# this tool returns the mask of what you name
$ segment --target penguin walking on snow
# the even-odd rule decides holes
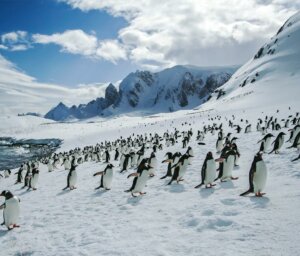
[[[205,185],[206,188],[211,188],[216,185],[214,184],[213,183],[216,177],[216,164],[212,154],[212,152],[208,152],[204,161],[201,171],[201,183],[194,188],[199,188],[203,185]]]
[[[2,225],[4,225],[10,230],[17,227],[21,227],[17,224],[19,218],[20,210],[20,204],[19,206],[20,201],[18,197],[14,196],[10,191],[4,190],[0,195],[1,196],[5,197],[5,202],[0,207],[0,209],[3,209],[3,217],[4,219]]]
[[[76,169],[77,165],[75,163],[75,159],[74,157],[71,163],[71,167],[67,177],[67,186],[62,190],[67,190],[65,189],[70,188],[70,190],[76,189],[75,184],[76,186],[77,178],[77,174]]]
[[[171,179],[168,185],[171,185],[173,181],[177,180],[176,181],[178,184],[181,181],[183,181],[183,177],[187,169],[188,164],[189,162],[189,158],[194,156],[187,155],[189,154],[185,154],[183,155],[182,155],[177,164],[176,164],[171,168],[174,168],[174,171]]]
[[[98,172],[93,175],[94,176],[101,175],[101,179],[100,186],[94,189],[98,189],[103,188],[107,190],[109,190],[111,189],[111,185],[113,177],[113,165],[109,163],[104,170],[105,171]]]
[[[220,136],[219,135],[216,143],[216,149],[217,153],[220,153],[223,147],[223,138]]]
[[[259,144],[261,141],[260,152],[262,152],[266,153],[271,143],[271,138],[274,137],[273,135],[269,133],[270,134],[265,135],[263,139],[258,142]]]
[[[147,193],[142,191],[146,185],[146,183],[149,178],[149,169],[152,167],[148,165],[147,160],[148,159],[143,159],[139,165],[138,168],[137,172],[135,173],[130,174],[127,178],[134,177],[134,179],[131,188],[125,191],[126,192],[131,192],[132,197],[136,197],[135,193],[140,193],[138,194],[143,195]]]
[[[38,168],[34,166],[32,170],[32,177],[29,182],[29,186],[28,191],[31,187],[34,190],[38,189],[36,188],[39,177],[39,172]]]
[[[262,158],[262,154],[261,153],[257,153],[252,163],[249,173],[249,189],[245,192],[241,194],[240,195],[240,196],[244,196],[249,194],[250,193],[255,193],[256,197],[261,197],[266,193],[262,193],[262,192],[265,187],[266,182],[267,178],[267,168],[265,163]]]
[[[228,179],[235,180],[239,178],[237,177],[233,177],[232,175],[232,171],[234,166],[235,156],[236,154],[234,150],[231,149],[225,153],[223,157],[222,155],[221,158],[216,161],[220,162],[219,174],[215,181],[219,179],[221,179],[221,182],[224,182],[228,180]]]
[[[154,152],[152,152],[149,159],[148,158],[148,163],[150,167],[149,171],[149,175],[150,177],[154,177],[155,175],[155,171],[157,167],[157,161],[156,156]]]
[[[289,148],[288,146],[288,150],[290,148],[297,148],[295,149],[300,150],[300,130],[297,135],[296,135],[293,143]]]
[[[273,150],[270,152],[268,153],[270,154],[274,152],[276,153],[274,154],[278,154],[279,152],[279,150],[282,146],[284,142],[284,135],[287,135],[283,132],[280,132],[273,143],[271,144],[274,144]]]

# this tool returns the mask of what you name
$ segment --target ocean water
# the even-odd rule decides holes
[[[36,140],[32,139],[22,140],[17,140],[13,138],[9,137],[0,137],[0,170],[11,169],[19,167],[23,162],[43,157],[53,153],[57,148],[61,145],[62,141],[58,139],[42,139]]]

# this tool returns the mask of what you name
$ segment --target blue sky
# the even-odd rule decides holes
[[[140,69],[156,71],[179,64],[185,64],[201,66],[226,66],[243,64],[252,57],[266,40],[273,36],[286,19],[292,15],[300,8],[300,4],[293,0],[280,1],[276,0],[249,0],[245,1],[227,0],[166,0],[162,1],[150,0],[0,0],[0,55],[26,73],[39,81],[72,87],[82,84],[89,84],[99,82],[117,81],[123,78],[130,72]]]
[[[126,25],[126,21],[120,17],[114,17],[108,14],[104,11],[95,10],[88,12],[83,12],[77,9],[72,9],[70,5],[51,0],[0,0],[0,35],[13,31],[27,31],[31,33],[50,34],[57,33],[72,29],[81,29],[87,32],[94,31],[99,39],[116,38],[118,30]],[[55,45],[37,45],[25,51],[0,51],[1,54],[12,62],[17,64],[20,69],[44,82],[51,82],[71,86],[79,84],[85,84],[97,82],[116,81],[125,77],[128,73],[137,69],[136,65],[132,64],[128,61],[120,61],[117,65],[107,61],[98,61],[92,60],[83,56],[64,53],[59,51],[59,46]]]

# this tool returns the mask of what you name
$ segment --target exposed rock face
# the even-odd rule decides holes
[[[138,110],[169,111],[174,111],[182,108],[195,107],[206,101],[210,94],[217,88],[224,84],[231,76],[236,68],[201,68],[190,66],[176,66],[157,73],[153,73],[148,71],[137,71],[126,76],[121,83],[118,91],[113,84],[109,84],[105,91],[105,96],[92,101],[87,104],[83,104],[69,108],[62,104],[62,103],[47,113],[45,117],[59,121],[74,118],[82,119],[105,114],[103,112],[113,114],[118,111],[127,112]],[[103,111],[109,109],[111,111]]]

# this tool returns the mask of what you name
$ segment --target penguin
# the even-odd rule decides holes
[[[70,170],[71,164],[70,166],[70,162],[67,156],[63,161],[63,164],[62,162],[61,166],[64,165],[64,169],[66,170]]]
[[[149,178],[149,169],[152,167],[148,165],[147,160],[148,159],[143,159],[139,165],[137,172],[135,173],[130,174],[127,178],[134,177],[134,179],[131,188],[125,191],[126,192],[131,192],[132,197],[136,197],[135,193],[140,193],[138,194],[143,195],[147,193],[142,191],[146,185],[147,181]]]
[[[216,177],[216,164],[212,154],[212,152],[208,152],[204,161],[201,171],[201,183],[194,188],[199,188],[203,185],[205,185],[206,188],[211,188],[216,185],[214,184],[213,183]]]
[[[115,156],[114,160],[117,161],[119,157],[119,151],[117,147],[115,150]]]
[[[221,182],[225,182],[228,179],[234,180],[238,179],[238,177],[234,177],[232,176],[232,172],[234,165],[235,156],[236,154],[234,150],[231,149],[225,153],[223,157],[222,155],[221,158],[216,161],[219,162],[220,162],[220,168],[218,177],[215,180],[221,179]]]
[[[191,165],[191,161],[193,156],[194,158],[194,153],[192,148],[193,147],[189,146],[186,152],[187,155],[192,156],[188,158],[188,164]]]
[[[256,154],[252,163],[251,166],[249,173],[249,189],[245,192],[241,194],[240,195],[240,196],[244,196],[249,194],[250,193],[255,193],[255,196],[260,197],[261,197],[266,193],[262,193],[262,192],[265,187],[266,182],[267,178],[267,168],[265,163],[262,158],[262,154],[260,152]]]
[[[161,162],[164,163],[168,163],[167,172],[168,173],[164,176],[159,179],[165,179],[167,177],[171,177],[172,175],[172,165],[174,158],[172,153],[171,152],[167,152],[165,156],[166,156],[166,159]]]
[[[279,150],[282,146],[284,142],[284,135],[287,135],[283,132],[280,132],[273,143],[271,144],[274,144],[273,150],[270,152],[268,153],[270,154],[274,152],[276,153],[274,154],[278,154],[279,152]]]
[[[23,174],[22,176],[24,168],[24,167],[23,163],[16,174],[17,174],[17,182],[16,180],[15,184],[21,183],[23,179]]]
[[[48,171],[48,172],[52,172],[54,169],[53,162],[52,164],[51,159],[49,159],[47,163]]]
[[[73,158],[71,163],[71,167],[67,177],[67,186],[62,190],[67,190],[65,189],[70,188],[70,190],[76,189],[75,184],[76,186],[77,178],[77,174],[76,169],[77,165],[75,163],[75,158]]]
[[[177,164],[176,164],[171,168],[174,168],[174,171],[171,179],[168,185],[171,185],[174,180],[176,180],[178,184],[181,181],[183,181],[183,177],[185,173],[189,162],[189,158],[194,156],[187,155],[189,154],[185,154],[183,155],[182,155]]]
[[[232,150],[236,151],[235,152],[235,157],[234,166],[237,166],[235,167],[239,166],[239,160],[241,155],[235,142],[234,144],[233,142],[232,146]]]
[[[271,138],[274,137],[273,135],[269,133],[270,134],[265,135],[263,139],[258,142],[259,144],[261,141],[260,151],[266,153],[271,143]]]
[[[105,163],[108,163],[110,160],[110,155],[108,150],[106,150],[105,153]]]
[[[37,167],[34,167],[32,170],[32,179],[31,177],[30,182],[28,190],[31,188],[34,190],[38,189],[36,187],[39,177],[39,171]]]
[[[121,173],[128,170],[129,164],[130,154],[126,154],[122,156],[125,156],[123,157],[122,168],[120,172]]]
[[[294,128],[289,130],[290,132],[290,137],[288,141],[286,142],[289,142],[293,143],[296,136],[300,130],[300,125],[296,125]]]
[[[1,196],[5,197],[5,202],[0,207],[0,209],[3,209],[3,216],[4,220],[3,225],[5,225],[6,226],[8,230],[10,230],[17,227],[21,227],[18,225],[17,226],[17,222],[19,218],[20,210],[20,202],[19,198],[15,196],[9,191],[5,190],[6,191],[2,191],[2,193],[0,195]]]
[[[295,136],[293,144],[289,147],[288,146],[288,150],[290,148],[295,148],[299,150],[300,148],[300,130],[296,136]]]
[[[9,178],[10,174],[11,174],[11,170],[10,169],[6,169],[4,172],[4,176],[5,178]]]
[[[247,125],[245,129],[245,133],[247,133],[251,132],[251,124],[250,124],[248,125]]]
[[[152,152],[149,159],[148,158],[148,163],[150,167],[149,171],[149,175],[150,177],[154,177],[155,175],[155,171],[157,167],[157,161],[156,156],[154,152]]]
[[[219,135],[216,143],[216,147],[217,153],[220,153],[223,147],[223,138],[220,136]]]
[[[100,186],[94,189],[98,189],[103,188],[107,190],[109,190],[111,189],[111,185],[113,177],[113,165],[109,163],[104,170],[105,171],[98,172],[93,175],[94,176],[101,175],[101,179]]]

